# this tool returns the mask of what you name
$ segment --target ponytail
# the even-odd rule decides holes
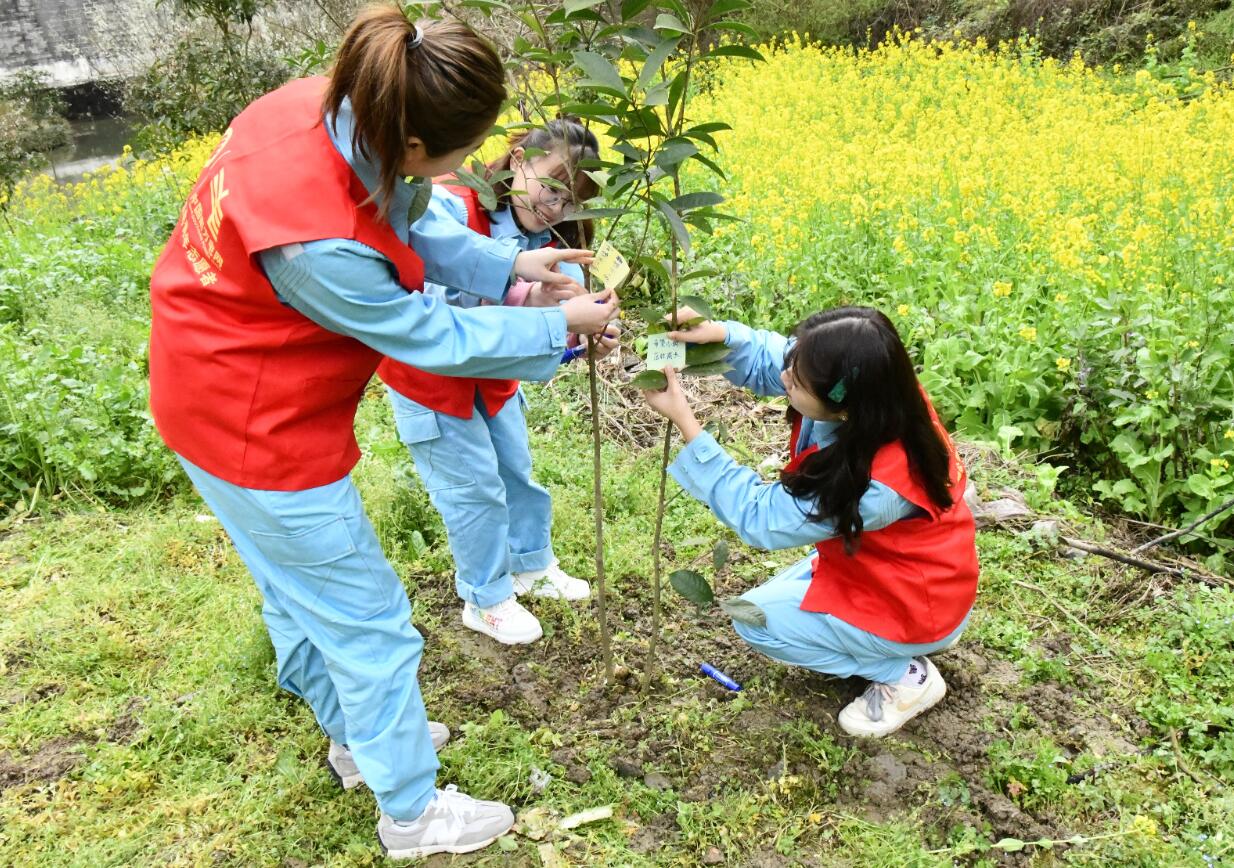
[[[399,179],[411,136],[422,140],[427,157],[436,157],[475,143],[494,125],[505,97],[504,70],[496,52],[466,25],[454,22],[429,22],[414,26],[397,7],[377,5],[362,10],[349,27],[338,53],[323,104],[326,117],[336,116],[344,100],[350,98],[354,119],[352,146],[365,158],[376,163],[379,170],[378,200],[384,218]]]

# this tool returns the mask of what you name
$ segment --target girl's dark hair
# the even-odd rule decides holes
[[[951,451],[943,433],[933,419],[906,350],[893,324],[880,311],[866,307],[842,307],[816,313],[801,322],[795,331],[797,341],[784,362],[798,383],[819,399],[830,412],[847,414],[847,420],[836,426],[834,442],[806,457],[796,471],[781,473],[781,484],[795,497],[815,503],[809,521],[833,520],[848,554],[856,552],[863,528],[858,504],[871,481],[871,463],[879,448],[898,439],[907,453],[911,473],[941,509],[952,506],[950,475]]]
[[[599,145],[596,136],[574,117],[563,117],[551,121],[544,126],[516,133],[509,139],[506,153],[498,159],[488,164],[488,175],[511,169],[512,151],[518,147],[543,151],[549,154],[560,154],[563,158],[562,166],[555,175],[571,192],[577,203],[595,197],[600,191],[594,180],[579,168],[582,161],[598,159]],[[589,247],[594,231],[593,220],[576,221],[567,219],[556,225],[554,230],[569,247]],[[498,211],[509,207],[513,178],[507,178],[492,184],[498,196]]]
[[[344,99],[349,97],[354,115],[353,145],[362,156],[378,163],[380,212],[385,217],[406,156],[408,140],[413,136],[422,140],[427,156],[436,157],[475,143],[494,125],[506,95],[502,63],[492,47],[464,24],[448,21],[421,22],[419,43],[414,25],[397,7],[378,5],[364,8],[351,23],[338,52],[322,108],[328,118],[337,114]]]

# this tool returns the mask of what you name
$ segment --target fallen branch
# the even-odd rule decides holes
[[[1188,534],[1196,528],[1220,514],[1234,507],[1234,498],[1230,500],[1196,520],[1186,527],[1166,534],[1133,549],[1133,553],[1140,553],[1164,543]]]
[[[1062,542],[1071,547],[1091,554],[1095,554],[1126,565],[1133,566],[1155,573],[1163,573],[1185,579],[1195,578],[1198,574],[1194,571],[1184,570],[1172,567],[1159,563],[1145,560],[1095,545],[1091,543],[1066,537],[1061,537]]]

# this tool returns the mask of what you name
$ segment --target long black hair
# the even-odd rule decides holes
[[[858,505],[871,480],[871,463],[879,448],[898,439],[907,453],[910,471],[940,509],[952,506],[949,446],[932,418],[911,361],[895,327],[885,315],[873,308],[848,306],[819,312],[802,321],[795,331],[797,341],[784,363],[798,383],[819,399],[830,412],[847,416],[836,428],[834,442],[805,458],[798,469],[781,473],[781,482],[792,496],[815,503],[809,521],[833,520],[849,554],[856,552],[863,528]]]
[[[549,153],[561,153],[565,159],[556,180],[564,183],[579,203],[598,195],[599,188],[593,179],[580,169],[580,162],[598,159],[599,144],[595,135],[574,117],[562,117],[550,121],[543,126],[516,133],[509,139],[506,154],[486,166],[489,175],[510,169],[514,148],[536,149]],[[569,247],[588,247],[593,234],[593,220],[576,221],[567,218],[556,225],[553,230]],[[498,197],[498,211],[509,207],[512,189],[512,179],[507,178],[492,184]]]

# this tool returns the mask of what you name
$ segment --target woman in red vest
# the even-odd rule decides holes
[[[568,575],[559,565],[551,544],[552,504],[550,494],[532,479],[532,458],[518,380],[442,377],[387,358],[377,372],[388,387],[399,435],[411,454],[420,477],[443,520],[455,563],[455,587],[463,602],[462,623],[506,645],[531,643],[544,635],[538,618],[516,600],[516,593],[583,601],[591,595],[588,582]],[[561,118],[514,136],[506,153],[488,166],[490,175],[498,178],[496,208],[484,209],[476,191],[448,177],[435,185],[429,208],[491,237],[512,239],[524,250],[551,246],[587,247],[592,224],[566,219],[574,203],[597,195],[596,183],[577,169],[583,161],[599,156],[596,137],[575,119]],[[559,290],[520,282],[512,287],[495,286],[485,295],[465,295],[431,284],[425,290],[466,308],[485,303],[536,306],[557,305]],[[616,338],[603,337],[599,346],[601,356],[616,345]],[[567,262],[561,270],[582,280],[582,270]]]
[[[409,220],[414,191],[405,176],[429,177],[453,170],[488,135],[505,97],[503,67],[492,49],[463,25],[440,22],[414,27],[396,7],[373,7],[360,14],[345,37],[330,77],[296,80],[254,102],[234,120],[197,181],[151,277],[150,400],[157,428],[229,535],[264,596],[262,613],[276,651],[279,684],[307,701],[330,742],[327,765],[345,788],[367,783],[381,807],[378,838],[391,857],[406,858],[479,849],[509,830],[514,818],[506,806],[435,787],[438,749],[450,732],[427,719],[416,676],[424,641],[411,624],[407,593],[383,553],[348,474],[360,456],[352,425],[363,392],[383,355],[445,375],[548,379],[555,373],[569,332],[595,334],[615,315],[615,296],[580,294],[555,308],[458,310],[420,293],[426,279],[463,290],[526,277],[581,292],[555,265],[589,255],[579,250],[523,251],[449,221]]]
[[[795,341],[732,322],[709,322],[670,335],[676,340],[703,343],[724,342],[730,347],[728,379],[759,394],[788,396],[792,426],[789,463],[776,483],[764,483],[753,470],[739,466],[699,424],[670,368],[666,390],[645,393],[649,405],[676,424],[687,442],[669,470],[676,480],[749,544],[768,549],[814,545],[817,552],[742,597],[757,607],[753,618],[733,622],[737,632],[755,648],[773,659],[841,677],[860,676],[872,682],[864,693],[841,711],[838,722],[848,734],[875,737],[889,734],[942,699],[947,688],[927,655],[952,645],[965,627],[975,599],[978,573],[973,516],[964,502],[965,470],[918,381],[908,355],[892,323],[874,308],[844,307],[813,314],[797,327]],[[694,311],[682,309],[678,320],[695,319]]]

